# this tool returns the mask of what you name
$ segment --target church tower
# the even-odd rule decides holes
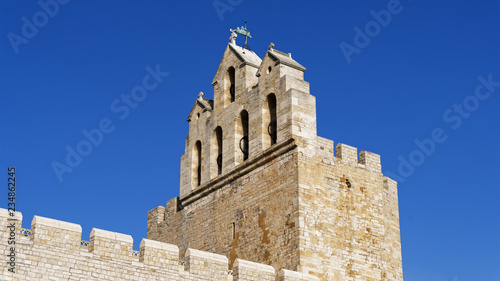
[[[357,148],[338,143],[335,147],[333,141],[317,136],[316,123],[316,98],[309,93],[309,84],[304,79],[305,68],[292,58],[291,54],[277,51],[272,44],[262,59],[249,49],[236,45],[233,32],[213,80],[214,100],[207,99],[200,93],[188,115],[189,133],[185,140],[185,151],[181,158],[180,195],[168,201],[166,207],[160,206],[148,212],[147,238],[177,245],[183,253],[188,247],[227,256],[231,268],[236,258],[267,264],[278,270],[283,268],[317,276],[322,280],[403,280],[397,190],[397,183],[381,174],[380,155],[365,151],[357,152]]]

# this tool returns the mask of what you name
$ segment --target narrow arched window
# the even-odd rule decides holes
[[[216,155],[217,171],[217,175],[219,175],[222,173],[223,155],[223,134],[221,126],[217,127],[215,131],[216,139],[216,150],[217,148]]]
[[[230,91],[230,101],[233,102],[235,101],[235,70],[232,66],[229,70],[230,84],[229,93]]]
[[[239,142],[240,149],[243,155],[243,160],[247,160],[249,155],[249,138],[248,131],[249,123],[248,112],[245,110],[243,110],[240,115],[241,129],[242,137],[240,140],[240,144]]]
[[[235,96],[236,92],[235,86],[236,88],[235,77],[235,68],[231,66],[231,67],[228,68],[225,78],[225,85],[224,104],[225,106],[235,101]]]
[[[277,143],[278,136],[277,115],[277,99],[275,94],[271,93],[265,96],[265,100],[262,105],[262,119],[260,135],[262,140],[263,150],[267,149],[273,145]]]
[[[268,127],[268,133],[270,137],[271,141],[271,145],[276,144],[277,140],[277,124],[276,103],[276,97],[274,94],[270,94],[267,96],[267,100],[269,111],[269,119],[270,121]]]
[[[200,141],[197,141],[194,148],[193,163],[194,170],[193,173],[193,184],[194,182],[196,187],[201,185],[201,181],[202,153],[202,146]]]

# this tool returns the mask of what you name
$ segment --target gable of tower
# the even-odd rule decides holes
[[[245,65],[248,65],[257,68],[260,66],[262,59],[252,51],[236,45],[230,42],[227,46],[218,68],[214,77],[212,84],[219,82],[225,74],[226,68],[229,64],[230,65],[236,68],[239,68]]]
[[[257,84],[258,80],[255,74],[262,61],[254,52],[231,43],[230,42],[227,46],[212,82],[214,89],[214,98],[215,110],[218,114],[227,106],[236,100],[237,96],[248,91]]]
[[[302,73],[302,80],[303,78],[303,72],[307,69],[292,58],[291,53],[286,54],[286,53],[277,50],[272,47],[266,54],[260,65],[256,74],[259,77],[266,74],[270,74],[273,68],[281,66],[286,66],[296,71],[296,73]],[[282,71],[281,70],[280,77],[290,72]]]
[[[196,100],[188,116],[187,121],[189,122],[195,118],[199,118],[198,114],[200,114],[206,111],[212,111],[213,107],[213,100],[206,98],[201,97],[197,99]]]
[[[257,54],[229,42],[213,79],[214,100],[197,99],[189,116],[189,133],[186,139],[185,152],[181,159],[180,196],[169,201],[166,207],[158,207],[148,213],[148,238],[178,245],[182,256],[189,247],[225,255],[231,269],[240,258],[271,265],[277,270],[286,269],[314,275],[323,280],[402,280],[401,254],[396,183],[381,174],[380,156],[363,151],[359,155],[356,148],[341,144],[334,147],[333,141],[317,136],[316,115],[316,98],[310,94],[309,85],[304,79],[305,67],[293,59],[292,55],[274,49],[272,44],[261,61]]]

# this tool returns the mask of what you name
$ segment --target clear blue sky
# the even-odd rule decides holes
[[[317,100],[318,135],[382,155],[383,171],[399,178],[400,219],[405,281],[500,280],[500,211],[499,142],[500,70],[499,1],[445,1],[403,0],[398,4],[393,1],[272,1],[231,1],[230,10],[218,13],[211,1],[67,1],[56,10],[51,6],[47,17],[36,1],[0,1],[0,49],[1,129],[0,158],[4,171],[2,208],[7,205],[7,167],[14,164],[18,170],[18,208],[24,215],[26,229],[35,214],[80,224],[83,228],[83,239],[87,240],[92,227],[131,234],[136,248],[146,233],[146,212],[179,194],[179,164],[188,127],[186,118],[200,90],[210,99],[213,95],[211,82],[228,41],[229,29],[242,25],[246,19],[253,38],[249,40],[250,47],[262,58],[271,42],[306,67],[305,78]],[[84,138],[82,131],[98,128],[102,119],[115,129],[103,135],[102,141],[69,172],[63,173],[61,183],[51,166],[54,161],[64,164],[68,146],[74,149]],[[146,66],[157,67],[169,75],[128,112],[113,112],[110,105],[123,106],[120,96],[131,92],[148,73]],[[359,35],[356,27],[372,35]],[[428,145],[421,149],[415,141]],[[378,16],[381,23],[372,22]]]

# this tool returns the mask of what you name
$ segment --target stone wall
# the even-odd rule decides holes
[[[290,140],[293,135],[304,136],[316,132],[315,97],[309,94],[309,84],[303,80],[303,72],[273,60],[267,54],[262,61],[255,53],[232,44],[228,44],[214,79],[214,98],[213,102],[205,98],[197,99],[188,117],[189,127],[189,133],[185,140],[185,153],[181,156],[180,193],[181,198],[207,184],[218,176],[217,171],[217,159],[218,155],[215,143],[215,131],[217,127],[222,128],[222,174],[229,173],[241,164],[257,157],[261,157],[265,150],[271,147],[268,130],[269,120],[269,111],[267,107],[267,99],[270,94],[274,94],[276,98],[277,132],[277,142],[282,143]],[[242,137],[241,114],[245,110],[248,114],[248,127],[249,155],[248,160],[243,160],[243,154],[240,149],[240,141]],[[231,102],[224,102],[228,89],[226,75],[229,68],[235,68],[235,100]],[[195,146],[197,142],[201,143],[202,150],[201,159],[201,180],[199,185],[195,179],[197,156]],[[257,78],[256,71],[262,71]],[[303,138],[306,143],[311,138]],[[303,142],[299,142],[298,146],[303,146]]]
[[[230,43],[227,47],[214,79],[214,101],[199,96],[188,117],[189,131],[181,161],[180,196],[169,200],[166,205],[157,207],[148,213],[147,239],[143,239],[139,251],[133,251],[131,236],[93,228],[88,242],[81,240],[81,229],[78,225],[35,216],[30,231],[15,230],[16,244],[16,274],[10,273],[8,263],[1,263],[0,269],[7,280],[288,280],[328,280],[332,281],[357,280],[403,280],[399,226],[397,183],[381,174],[380,155],[365,151],[357,152],[357,148],[342,144],[334,145],[333,141],[316,136],[316,98],[309,93],[309,84],[304,81],[304,68],[288,55],[271,48],[262,60],[254,53]],[[9,238],[12,234],[7,226],[12,222],[6,210],[1,209],[0,252],[7,262],[10,251]],[[272,94],[276,100],[277,143],[272,142],[268,131],[271,118],[268,99]],[[244,110],[248,113],[248,159],[240,149],[240,141],[245,131],[241,115]],[[219,148],[217,134],[222,129],[222,170],[218,167]],[[234,70],[235,100],[231,100],[229,93],[232,71]],[[23,217],[17,212],[17,226]]]
[[[343,144],[336,145],[336,157],[333,153],[333,142],[318,138],[318,153],[312,157],[299,153],[299,211],[300,215],[299,222],[303,230],[300,236],[300,266],[297,271],[313,274],[323,280],[403,280],[402,271],[397,192],[397,187],[394,181],[382,175],[379,155],[363,150],[358,154],[356,148]]]
[[[267,54],[262,61],[255,53],[229,43],[214,78],[214,101],[197,99],[188,117],[189,131],[185,144],[185,152],[181,159],[180,197],[167,202],[166,209],[162,206],[150,211],[148,218],[148,239],[180,245],[181,256],[188,247],[226,255],[231,268],[236,259],[245,256],[247,260],[269,264],[277,270],[282,268],[293,270],[299,263],[298,241],[297,160],[297,146],[310,145],[308,138],[296,143],[292,135],[307,135],[311,132],[316,132],[315,113],[315,98],[309,94],[309,84],[303,80],[303,67],[297,64],[292,67]],[[244,160],[240,145],[242,136],[241,111],[248,112],[248,130],[249,150],[248,159]],[[277,134],[276,143],[272,145],[268,129],[270,121],[269,95],[274,95],[276,100],[276,120]],[[222,128],[222,174],[216,174],[217,144],[214,132],[218,127]],[[228,69],[235,69],[235,101],[228,100]],[[197,151],[195,145],[201,141],[201,182],[196,181]],[[285,54],[277,54],[289,63],[293,61]]]
[[[322,280],[402,280],[402,268],[397,191],[396,182],[382,175],[379,155],[366,151],[357,152],[356,148],[340,143],[334,148],[333,141],[318,137],[315,153],[312,157],[300,151],[294,143],[290,151],[271,160],[263,158],[263,163],[257,162],[243,167],[246,173],[225,175],[230,182],[222,180],[211,186],[212,192],[183,199],[189,204],[182,209],[178,208],[181,198],[174,198],[167,203],[167,208],[158,207],[150,211],[148,218],[148,238],[180,245],[182,249],[193,247],[225,255],[229,258],[231,267],[236,257],[271,265],[277,270],[284,268],[316,276]],[[232,222],[236,223],[233,235]]]
[[[198,119],[190,118],[185,154],[182,158],[180,196],[167,202],[167,207],[159,206],[148,213],[148,238],[180,246],[181,256],[188,247],[225,255],[229,260],[229,268],[233,267],[237,258],[270,265],[276,270],[286,269],[316,276],[322,280],[402,280],[402,268],[398,210],[397,186],[394,181],[382,175],[379,155],[365,151],[357,152],[357,148],[343,144],[334,145],[333,141],[317,136],[316,119],[316,98],[309,93],[309,84],[304,81],[304,68],[287,54],[274,50],[268,51],[262,61],[252,52],[245,50],[248,61],[244,61],[242,51],[228,44],[214,79],[214,100],[213,111],[196,105],[189,116],[199,115]],[[202,161],[202,182],[197,186],[188,181],[193,177],[192,154],[196,140],[208,145],[214,141],[213,132],[218,125],[223,129],[223,169],[220,175],[207,172],[214,164],[214,146],[204,145]],[[238,122],[241,109],[249,112],[250,156],[243,162],[238,146]],[[266,98],[270,93],[276,95],[277,113],[277,143],[271,145],[266,129],[269,119]],[[228,87],[225,72],[229,68],[236,69],[236,99],[229,103],[224,96]],[[250,61],[252,57],[261,65],[256,66]]]
[[[160,206],[150,211],[148,215],[148,239],[179,245],[182,253],[186,248],[194,248],[227,256],[231,267],[237,258],[260,262],[274,266],[276,270],[283,268],[293,270],[298,263],[299,256],[298,247],[298,229],[294,226],[298,223],[297,180],[297,155],[294,143],[284,143],[275,146],[264,153],[262,157],[241,165],[234,172],[223,175],[203,188],[199,193],[192,193],[190,197],[174,198],[167,203],[167,208]],[[182,201],[182,210],[178,208],[178,201]]]
[[[16,212],[16,217],[10,217],[8,211],[0,208],[0,254],[4,259],[0,264],[0,280],[142,280],[262,280],[285,280],[289,281],[308,280],[318,280],[315,277],[285,270],[277,272],[270,266],[236,259],[230,271],[228,265],[228,259],[224,256],[192,249],[188,249],[181,258],[178,246],[146,239],[142,240],[139,251],[132,251],[132,245],[133,241],[131,236],[98,229],[93,229],[90,235],[90,241],[81,241],[81,225],[35,216],[32,221],[31,230],[20,229],[22,222],[22,213]],[[15,247],[15,274],[9,271],[10,266],[7,262],[11,251],[10,247]],[[8,226],[12,224],[17,226],[12,235]],[[9,245],[8,237],[14,237],[15,244]]]

